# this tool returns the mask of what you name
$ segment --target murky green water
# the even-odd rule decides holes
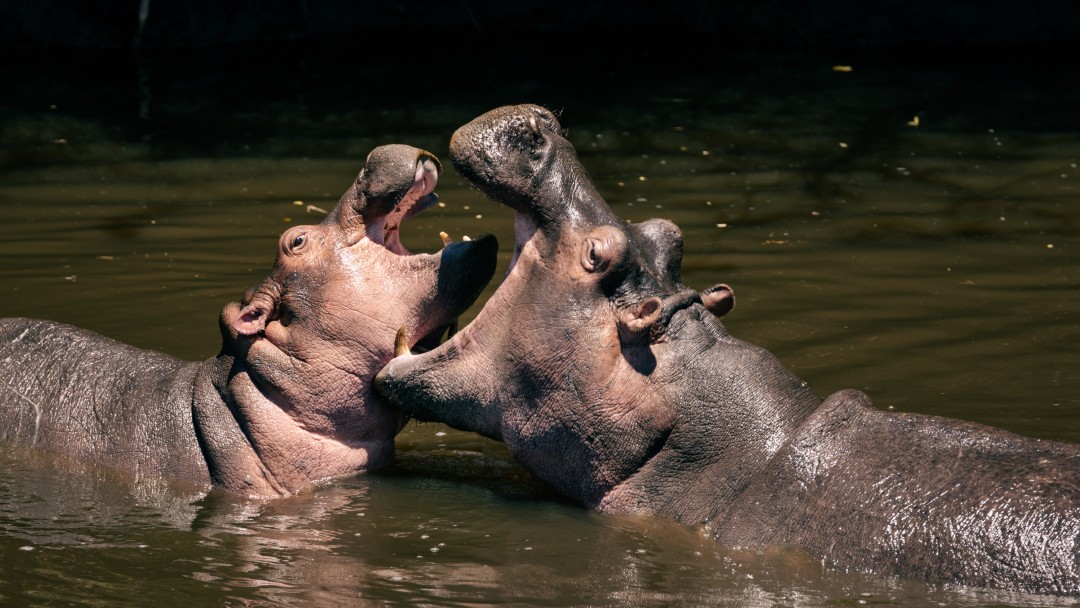
[[[735,335],[765,346],[822,394],[849,387],[866,390],[880,407],[965,418],[1040,437],[1080,442],[1080,237],[1080,95],[1073,68],[1046,57],[976,56],[921,63],[863,53],[721,53],[688,61],[652,60],[635,53],[539,63],[540,58],[463,63],[448,50],[423,64],[379,65],[343,52],[211,52],[189,59],[95,55],[52,60],[19,56],[0,69],[7,88],[0,100],[0,316],[35,316],[79,325],[133,344],[192,359],[213,356],[219,345],[216,314],[270,269],[279,233],[292,224],[317,222],[349,184],[372,146],[398,141],[444,155],[453,129],[496,105],[532,101],[560,110],[564,126],[609,203],[627,219],[671,218],[687,237],[683,280],[699,290],[721,280],[734,286],[739,305],[724,321]],[[21,606],[272,605],[290,606],[467,605],[604,606],[1073,605],[1067,600],[950,589],[837,571],[797,556],[735,554],[671,522],[604,517],[582,510],[532,483],[497,444],[436,425],[410,425],[398,439],[399,462],[387,470],[346,480],[307,495],[266,503],[197,496],[159,482],[134,485],[115,474],[0,447],[0,604]],[[512,245],[511,214],[468,189],[450,169],[437,189],[445,204],[406,224],[404,239],[414,251],[438,248],[437,233],[498,235],[504,268]]]

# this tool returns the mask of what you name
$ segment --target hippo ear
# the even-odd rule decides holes
[[[621,341],[625,344],[635,344],[643,342],[648,336],[652,328],[659,319],[662,311],[662,301],[657,297],[650,297],[638,303],[622,309],[618,310],[618,327]]]
[[[721,283],[707,289],[701,293],[701,298],[704,305],[711,313],[717,317],[721,317],[728,313],[735,306],[735,299],[733,291],[728,285]]]

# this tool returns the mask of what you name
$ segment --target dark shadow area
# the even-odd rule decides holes
[[[38,2],[5,3],[0,9],[0,38],[5,46],[28,48],[61,47],[88,48],[172,48],[265,41],[314,40],[343,35],[358,41],[379,33],[396,32],[397,45],[383,50],[390,53],[405,46],[428,44],[427,36],[471,38],[504,34],[535,50],[557,46],[550,36],[560,33],[574,38],[604,32],[682,33],[682,40],[703,36],[736,44],[836,46],[849,45],[1012,43],[1072,43],[1080,30],[1080,5],[1060,0],[1032,0],[1027,2],[952,0],[934,2],[771,0],[763,2],[680,0],[658,3],[644,0],[583,2],[527,0],[523,2],[486,2],[475,0],[409,3],[387,0],[371,2],[288,0],[196,0],[181,2],[143,0],[136,2],[42,0]],[[639,41],[628,37],[626,46],[633,46]],[[619,54],[623,49],[608,49],[610,54]]]

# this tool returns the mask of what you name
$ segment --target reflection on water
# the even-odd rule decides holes
[[[520,483],[496,480],[470,464],[471,458],[442,454],[443,460],[458,461],[460,478],[450,481],[415,468],[356,478],[301,496],[269,502],[240,502],[215,494],[202,498],[173,496],[153,503],[132,494],[130,486],[108,476],[78,475],[64,466],[5,452],[4,506],[0,523],[6,573],[0,580],[0,597],[19,605],[283,605],[340,606],[409,605],[521,605],[748,606],[861,604],[978,606],[991,602],[1042,606],[1071,604],[1050,598],[928,588],[921,584],[826,570],[812,560],[795,555],[757,555],[726,551],[696,532],[665,521],[602,517],[539,494],[525,495]],[[20,528],[55,531],[49,535],[25,535]]]
[[[734,286],[739,304],[724,321],[735,335],[766,347],[822,394],[850,386],[867,391],[880,407],[973,419],[1035,436],[1080,441],[1077,232],[1080,144],[1073,73],[1050,62],[992,59],[921,65],[875,56],[752,54],[710,57],[710,62],[560,65],[559,72],[496,64],[432,76],[431,95],[371,83],[400,82],[400,66],[351,65],[346,58],[306,51],[291,59],[238,52],[206,64],[168,58],[88,57],[85,63],[26,63],[2,68],[9,90],[0,128],[0,316],[34,315],[79,325],[130,343],[192,359],[210,357],[218,349],[217,313],[270,269],[279,233],[292,224],[317,222],[351,182],[370,148],[395,141],[424,147],[444,157],[452,129],[494,106],[531,100],[561,110],[563,123],[606,199],[626,219],[671,218],[685,232],[684,281],[698,290],[722,280]],[[277,502],[240,502],[151,481],[133,485],[117,475],[4,448],[0,453],[0,603],[20,605],[493,605],[610,605],[1072,605],[1069,601],[950,589],[834,571],[796,555],[748,555],[732,552],[669,522],[602,517],[588,513],[530,480],[497,444],[435,425],[410,425],[398,439],[399,461],[391,468]],[[513,240],[510,214],[466,187],[448,166],[438,189],[444,204],[405,224],[405,243],[415,250],[435,250],[440,229],[454,236],[496,233],[505,267]]]

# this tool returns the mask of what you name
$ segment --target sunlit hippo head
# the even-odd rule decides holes
[[[459,173],[491,198],[515,210],[515,254],[504,281],[473,322],[445,344],[425,354],[404,354],[392,360],[376,379],[377,389],[420,420],[435,420],[501,440],[527,469],[556,489],[589,505],[598,505],[611,490],[644,465],[663,447],[677,418],[668,377],[675,358],[664,360],[672,319],[681,312],[707,319],[716,332],[724,331],[716,317],[729,311],[733,302],[732,290],[721,284],[701,294],[680,284],[682,237],[675,224],[661,219],[630,225],[615,215],[599,194],[553,114],[539,106],[525,105],[498,108],[481,116],[454,132],[450,156]]]
[[[494,272],[497,243],[491,235],[449,244],[435,254],[411,254],[400,241],[400,224],[433,204],[441,165],[433,154],[405,145],[386,145],[372,151],[356,180],[321,224],[291,227],[281,235],[275,266],[262,282],[250,289],[241,302],[227,305],[222,314],[225,343],[244,361],[253,389],[265,394],[313,436],[329,437],[349,445],[367,445],[368,467],[384,463],[392,456],[393,438],[403,425],[403,415],[371,390],[375,373],[391,359],[396,331],[407,327],[409,346],[433,347],[456,319],[475,300]]]

